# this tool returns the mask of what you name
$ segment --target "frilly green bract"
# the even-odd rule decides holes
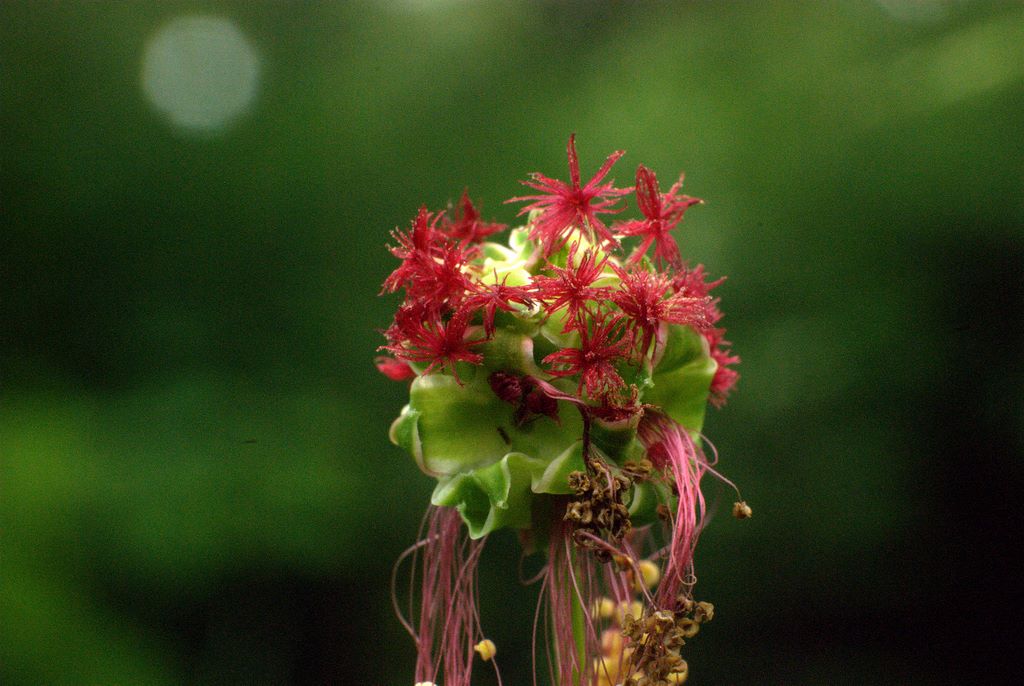
[[[410,402],[391,426],[391,440],[410,452],[420,469],[438,480],[430,502],[458,509],[472,538],[479,538],[498,528],[531,529],[532,498],[536,495],[569,495],[568,473],[584,469],[581,445],[583,424],[576,406],[564,401],[558,401],[559,421],[539,415],[517,427],[514,417],[514,407],[498,398],[490,387],[488,376],[498,370],[545,378],[533,359],[533,342],[527,333],[504,327],[482,348],[484,366],[459,368],[460,378],[441,373],[419,376],[411,383]],[[697,437],[703,423],[710,383],[716,368],[702,336],[685,326],[666,326],[664,347],[642,392],[642,402],[656,405]],[[592,430],[593,443],[616,462],[643,456],[643,449],[635,438],[635,422],[608,424],[595,421]],[[638,525],[653,518],[657,501],[666,497],[647,483],[636,489],[629,507]]]

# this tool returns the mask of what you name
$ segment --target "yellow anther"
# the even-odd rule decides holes
[[[594,673],[597,677],[599,682],[603,681],[610,686],[618,681],[619,673],[619,663],[617,659],[607,659],[596,658],[593,663],[594,667]]]
[[[622,632],[617,629],[607,629],[602,632],[600,641],[602,653],[606,656],[611,656],[617,659],[623,649],[624,644]]]
[[[644,670],[634,670],[624,683],[627,686],[635,686],[638,684],[649,684],[651,681],[646,680]]]
[[[738,519],[749,519],[752,515],[752,508],[744,501],[743,501],[733,503],[732,516]]]
[[[413,685],[416,686],[438,686],[433,682],[417,682]]]
[[[688,674],[688,666],[684,660],[682,669],[671,673],[666,676],[668,683],[673,685],[682,684],[687,680]]]
[[[496,647],[493,641],[489,639],[485,639],[474,646],[474,649],[484,661],[490,661],[496,654]]]
[[[619,603],[617,610],[617,618],[620,625],[625,623],[626,616],[631,616],[635,620],[639,620],[643,614],[643,605],[638,601],[628,602],[624,601]]]
[[[601,597],[593,602],[592,613],[601,619],[609,619],[615,614],[615,604],[612,599],[605,597]]]
[[[674,625],[675,621],[672,613],[667,611],[659,610],[652,615],[654,621],[654,625],[658,630],[663,631],[670,628]]]
[[[599,669],[595,670],[596,677],[595,686],[617,686],[617,684],[609,679],[608,673],[602,670]]]
[[[697,605],[694,611],[694,620],[700,623],[711,621],[714,616],[714,608],[713,604],[707,602],[701,601]]]
[[[700,628],[700,624],[692,619],[687,618],[683,618],[677,621],[676,625],[681,634],[684,638],[691,638],[699,632]]]
[[[655,563],[650,560],[645,559],[639,561],[637,565],[641,575],[644,586],[648,588],[652,588],[657,584],[660,579],[660,569]]]

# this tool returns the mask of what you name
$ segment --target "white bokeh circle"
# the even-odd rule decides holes
[[[248,39],[231,20],[214,16],[191,15],[176,18],[163,25],[147,42],[142,62],[142,88],[152,105],[180,127],[207,131],[221,128],[248,108],[257,96],[260,73],[260,59]]]

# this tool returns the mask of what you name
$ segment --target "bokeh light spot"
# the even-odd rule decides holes
[[[175,18],[165,24],[148,40],[142,62],[142,87],[147,97],[156,109],[163,113],[176,125],[187,129],[208,131],[220,128],[242,113],[253,101],[257,93],[260,73],[260,59],[250,42],[232,21],[221,17],[193,15]]]

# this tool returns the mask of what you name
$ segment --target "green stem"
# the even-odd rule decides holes
[[[583,686],[583,674],[585,673],[586,645],[586,624],[585,620],[584,609],[577,594],[574,591],[571,595],[572,622],[573,632],[577,653],[579,667],[579,671],[576,678],[576,685]],[[570,565],[574,565],[576,554],[574,549],[570,561]]]

